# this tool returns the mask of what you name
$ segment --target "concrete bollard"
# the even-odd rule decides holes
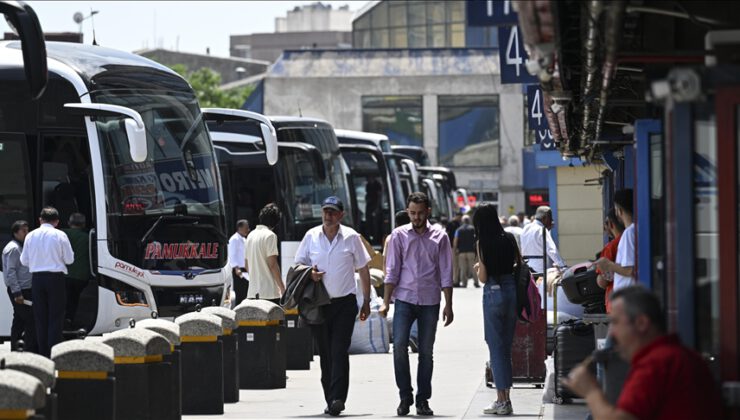
[[[26,420],[32,418],[39,409],[43,408],[46,400],[43,385],[37,378],[26,373],[17,370],[5,369],[2,362],[0,362],[0,420],[11,419],[21,419]]]
[[[83,340],[77,339],[63,342],[56,345],[51,349],[51,357],[57,371],[57,377],[54,389],[57,395],[57,412],[59,420],[115,420],[115,396],[116,382],[112,374],[114,370],[114,353],[113,348],[99,341]]]
[[[47,358],[33,353],[23,352],[12,352],[1,356],[0,359],[4,359],[6,369],[10,369],[26,373],[38,379],[42,383],[45,393],[46,402],[43,409],[40,414],[31,417],[34,419],[57,420],[57,396],[53,389],[55,381],[55,367],[54,362]]]
[[[174,320],[180,327],[181,336],[182,386],[182,414],[223,414],[224,397],[223,344],[219,339],[223,334],[223,324],[221,318],[215,315],[201,312],[192,312],[179,317]]]
[[[155,332],[165,337],[170,344],[171,352],[169,355],[164,355],[163,361],[171,364],[172,371],[171,396],[171,406],[167,416],[163,417],[163,420],[168,420],[172,419],[177,420],[181,419],[182,415],[182,389],[181,385],[182,381],[181,366],[181,348],[180,329],[179,325],[171,321],[160,319],[147,319],[136,322],[135,327],[147,329]]]
[[[310,363],[313,359],[313,339],[311,330],[308,325],[301,325],[299,313],[297,309],[285,310],[286,370],[310,370]]]
[[[284,338],[284,327],[280,324],[284,319],[284,311],[280,306],[265,300],[246,300],[234,309],[237,315],[240,367],[240,389],[267,389],[286,388],[286,350]]]
[[[223,344],[223,361],[224,383],[224,403],[234,403],[239,402],[239,374],[238,341],[235,334],[236,326],[236,313],[232,310],[224,307],[213,306],[203,308],[201,312],[215,315],[222,319],[224,333],[220,338]]]
[[[116,420],[157,420],[166,417],[172,405],[171,392],[161,392],[170,388],[172,381],[172,368],[170,363],[164,362],[163,357],[171,352],[170,344],[165,337],[148,329],[138,328],[128,328],[104,335],[102,341],[113,348],[114,352],[116,387]]]

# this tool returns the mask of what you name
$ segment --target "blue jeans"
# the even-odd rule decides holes
[[[516,286],[513,275],[503,275],[496,278],[491,276],[485,284],[483,294],[484,334],[489,350],[490,364],[493,373],[496,390],[505,390],[512,387],[512,346],[517,319],[516,310]]]
[[[413,401],[413,388],[411,382],[408,349],[410,330],[414,320],[418,321],[418,351],[417,388],[416,402],[430,400],[432,391],[431,384],[433,365],[433,348],[439,316],[440,305],[418,305],[396,300],[393,318],[394,370],[396,382],[401,400]]]

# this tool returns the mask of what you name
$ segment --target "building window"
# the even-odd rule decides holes
[[[354,21],[353,26],[354,35],[353,40],[355,48],[433,48],[466,47],[465,2],[461,0],[447,1],[391,1],[387,0],[380,2],[369,11]],[[495,28],[489,29],[481,28],[480,38],[488,40],[491,33],[496,33]],[[357,32],[370,30],[369,39],[367,35],[358,36]],[[488,42],[480,41],[478,46],[497,46]]]
[[[438,96],[439,144],[439,163],[444,166],[453,167],[500,166],[499,141],[499,108],[498,95],[476,95],[474,96]]]
[[[363,131],[383,134],[387,135],[393,144],[423,146],[422,117],[422,96],[362,96]]]

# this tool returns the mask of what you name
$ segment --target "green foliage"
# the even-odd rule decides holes
[[[179,74],[187,80],[195,92],[201,108],[217,107],[220,108],[241,108],[244,102],[254,89],[254,86],[248,86],[227,90],[220,89],[221,84],[221,76],[210,68],[202,68],[191,73],[182,63],[171,66],[172,70]]]

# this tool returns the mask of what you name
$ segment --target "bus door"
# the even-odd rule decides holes
[[[343,157],[350,168],[351,188],[355,191],[356,202],[353,208],[357,213],[355,218],[359,232],[375,247],[382,247],[383,238],[392,231],[395,212],[392,197],[392,184],[383,154],[378,148],[372,146],[341,144],[340,148]]]
[[[278,204],[282,213],[281,223],[277,232],[280,243],[281,270],[284,277],[293,263],[296,251],[305,234],[309,229],[322,224],[322,215],[321,204],[325,198],[334,194],[334,190],[329,176],[326,172],[322,155],[319,149],[309,144],[297,142],[279,142],[279,159],[275,169],[276,183],[278,187],[276,192]]]

